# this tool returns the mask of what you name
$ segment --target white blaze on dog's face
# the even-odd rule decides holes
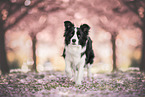
[[[70,42],[71,45],[79,45],[79,39],[77,34],[78,30],[75,26],[74,30],[73,35]]]

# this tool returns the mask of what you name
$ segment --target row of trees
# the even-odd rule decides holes
[[[47,22],[47,18],[44,17],[54,12],[60,11],[64,11],[69,7],[74,5],[76,1],[70,0],[67,2],[59,2],[56,0],[48,0],[50,1],[44,0],[36,0],[32,1],[28,0],[1,0],[0,3],[0,63],[2,74],[8,74],[10,70],[8,65],[7,54],[7,49],[5,43],[5,35],[8,30],[15,27],[17,25],[23,20],[23,22],[25,18],[28,25],[28,27],[27,28],[32,41],[33,60],[34,62],[32,70],[37,72],[36,65],[36,53],[37,37],[36,39],[37,34],[43,30],[46,26]],[[142,31],[142,54],[140,66],[140,71],[145,71],[145,15],[145,2],[142,0],[116,0],[118,1],[110,0],[103,0],[105,1],[97,0],[92,0],[93,3],[99,5],[97,6],[96,6],[91,3],[85,2],[83,1],[76,4],[81,4],[78,6],[86,7],[88,11],[88,13],[91,9],[97,17],[101,17],[99,20],[98,25],[99,25],[105,30],[109,32],[110,32],[111,36],[112,49],[113,53],[113,71],[117,71],[116,54],[116,38],[118,34],[120,28],[124,28],[127,26],[131,26],[133,25],[140,28]],[[40,11],[36,13],[31,15],[28,12],[34,8],[35,8]],[[32,17],[32,18],[26,18],[28,15]],[[30,20],[35,16],[34,20]],[[43,20],[39,22],[39,19],[43,19]],[[35,24],[39,24],[40,25],[35,25]],[[109,8],[109,10],[105,9]],[[33,27],[30,26],[33,25]]]
[[[6,41],[5,36],[7,31],[10,29],[14,28],[20,24],[25,25],[26,28],[31,38],[32,42],[32,47],[34,64],[33,65],[32,70],[37,72],[36,65],[36,51],[37,37],[36,39],[37,34],[47,26],[46,21],[47,21],[45,17],[48,14],[55,12],[59,10],[64,10],[66,6],[59,7],[63,4],[60,2],[59,1],[59,5],[56,0],[48,0],[50,1],[44,0],[32,0],[34,1],[28,0],[1,0],[0,3],[0,66],[2,73],[2,74],[6,74],[10,72],[9,66],[8,64],[7,55]],[[31,10],[38,9],[39,11],[37,14]],[[52,6],[49,8],[47,8],[47,6]],[[32,13],[30,14],[29,12],[31,11]],[[23,21],[24,21],[24,23],[20,23]],[[21,29],[26,29],[24,28],[23,28]]]
[[[72,0],[71,0],[67,3],[68,2],[63,2],[55,0],[1,0],[0,3],[0,41],[0,66],[2,73],[2,74],[6,74],[10,71],[7,58],[7,53],[6,40],[5,36],[7,31],[11,29],[16,28],[24,29],[29,32],[28,33],[32,41],[32,55],[34,63],[32,67],[32,71],[36,71],[37,73],[36,58],[37,38],[36,39],[37,34],[47,27],[47,15],[58,11],[62,11],[66,9],[69,6],[68,3],[72,3]],[[64,4],[65,3],[67,4]]]
[[[117,65],[116,61],[117,59],[116,48],[116,40],[119,33],[119,30],[123,28],[127,28],[128,26],[133,28],[134,27],[139,27],[141,29],[142,33],[142,48],[141,59],[139,69],[140,67],[140,71],[145,71],[145,15],[145,1],[143,0],[121,0],[113,1],[115,0],[110,0],[105,2],[104,7],[106,4],[106,6],[99,15],[105,15],[105,19],[100,19],[100,24],[102,28],[109,32],[110,32],[111,36],[112,47],[113,55],[112,57],[113,61],[113,71],[119,70],[117,69]],[[101,1],[98,0],[97,3],[98,3],[102,6],[103,6]],[[97,9],[99,12],[101,8],[99,7],[97,7]],[[107,7],[111,9],[106,11]],[[112,3],[112,5],[109,4]]]
[[[43,0],[39,1],[39,0],[36,1],[31,3],[31,6],[28,6],[29,3],[28,0],[24,1],[26,0],[14,1],[16,0],[1,0],[0,3],[0,30],[1,28],[0,33],[0,63],[2,74],[6,74],[10,72],[10,69],[8,63],[7,57],[7,53],[6,49],[7,50],[6,46],[5,42],[6,44],[5,38],[6,32],[10,29],[16,26],[24,17],[28,15],[29,10],[30,10],[35,7],[40,3],[44,1]],[[23,8],[23,11],[20,10]]]

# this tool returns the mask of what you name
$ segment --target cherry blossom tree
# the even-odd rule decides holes
[[[10,70],[8,65],[7,54],[5,40],[6,40],[5,38],[6,32],[12,28],[17,28],[19,25],[19,23],[23,22],[23,18],[27,17],[28,15],[32,14],[34,15],[34,13],[38,15],[39,16],[41,15],[40,12],[47,14],[61,10],[65,10],[69,4],[73,0],[69,0],[68,2],[59,1],[55,0],[1,0],[0,3],[0,30],[1,28],[0,35],[0,62],[1,70],[3,74],[9,73]],[[37,34],[40,30],[40,29],[44,29],[43,28],[42,26],[38,27],[35,27],[35,29],[38,31],[32,32],[28,32],[34,34],[30,34],[30,37],[35,40],[35,38]],[[35,41],[31,42],[35,44],[36,41],[34,42]],[[34,31],[34,28],[30,28],[33,29]],[[33,45],[34,47],[36,46],[34,45]],[[33,58],[35,59],[34,56]],[[34,18],[36,17],[32,17]],[[34,51],[34,48],[33,49]]]
[[[9,73],[10,70],[8,65],[7,54],[5,42],[5,35],[7,31],[8,30],[14,27],[17,23],[21,21],[21,19],[27,15],[28,11],[38,4],[39,3],[43,1],[44,0],[39,1],[39,0],[31,2],[30,0],[17,0],[19,1],[15,0],[1,0],[0,3],[0,30],[1,28],[0,33],[0,63],[2,74],[6,74]]]
[[[64,11],[67,7],[67,3],[64,7],[64,2],[60,2],[51,0],[49,2],[46,0],[45,0],[41,3],[39,3],[39,5],[35,7],[33,7],[33,8],[30,12],[30,13],[26,15],[24,19],[22,19],[22,20],[19,24],[19,28],[24,29],[27,31],[31,39],[32,43],[32,53],[33,65],[31,69],[31,70],[36,72],[38,71],[37,68],[37,57],[36,53],[37,49],[37,40],[38,42],[37,37],[38,33],[39,33],[47,27],[49,23],[48,22],[48,15],[58,11]]]
[[[99,20],[98,25],[108,32],[109,32],[111,36],[112,52],[113,68],[112,72],[113,71],[117,71],[118,70],[117,65],[117,58],[116,47],[117,49],[116,44],[116,40],[120,30],[123,29],[125,29],[131,27],[133,23],[134,24],[137,21],[136,16],[134,16],[132,12],[128,10],[128,9],[123,3],[118,0],[114,1],[115,0],[106,0],[102,2],[99,0],[98,0],[94,2],[100,6],[94,6],[95,9],[94,9],[96,12],[97,17],[98,15]],[[101,7],[102,6],[104,7]]]
[[[136,22],[134,25],[140,28],[142,32],[142,52],[140,65],[139,68],[140,66],[140,71],[141,71],[145,72],[145,1],[143,0],[122,0],[122,1],[129,9],[131,11],[136,15],[137,15],[140,21]]]

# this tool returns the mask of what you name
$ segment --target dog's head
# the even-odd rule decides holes
[[[65,21],[64,23],[65,29],[64,38],[65,36],[65,44],[68,45],[75,45],[73,46],[81,45],[82,47],[85,46],[87,40],[88,34],[90,27],[86,24],[84,24],[79,27],[75,27],[74,24],[69,21]]]

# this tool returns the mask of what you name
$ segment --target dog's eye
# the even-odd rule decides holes
[[[79,38],[82,36],[78,35],[78,39]]]
[[[71,33],[71,36],[73,36],[73,33]]]

